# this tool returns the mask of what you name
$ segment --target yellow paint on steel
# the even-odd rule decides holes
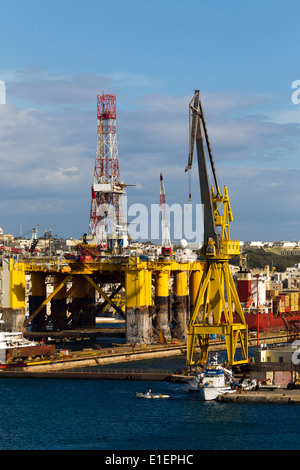
[[[201,280],[203,272],[202,270],[195,270],[191,272],[189,282],[189,288],[190,304],[193,306],[195,303],[197,295]]]
[[[169,271],[158,271],[156,275],[155,282],[155,296],[160,297],[168,297],[169,295],[169,279],[170,275]]]
[[[175,272],[174,281],[174,293],[178,296],[180,297],[188,295],[187,294],[187,272],[185,271],[177,271]]]
[[[188,262],[188,261],[179,262],[173,259],[160,261],[150,261],[141,260],[139,257],[135,258],[109,258],[102,261],[79,262],[68,260],[61,261],[38,258],[27,261],[23,263],[25,272],[29,273],[36,272],[42,272],[46,274],[52,274],[60,272],[66,274],[78,275],[85,274],[102,274],[106,272],[113,272],[124,273],[130,270],[147,270],[152,272],[161,271],[167,271],[170,273],[177,271],[186,271],[190,272],[194,270],[203,269],[203,261]]]
[[[23,263],[24,273],[30,273],[35,287],[35,295],[45,295],[45,277],[52,274],[55,279],[63,280],[63,283],[57,284],[54,291],[29,318],[26,322],[26,326],[53,297],[67,297],[72,293],[75,297],[79,295],[81,281],[83,277],[114,309],[124,316],[124,311],[113,302],[99,286],[96,279],[101,277],[101,282],[105,282],[105,278],[107,274],[109,283],[112,276],[125,287],[125,307],[135,307],[150,306],[154,304],[154,299],[152,293],[152,277],[158,279],[156,288],[161,296],[169,296],[169,278],[177,273],[178,277],[178,289],[186,295],[187,291],[187,273],[194,271],[202,271],[204,263],[200,261],[178,261],[174,259],[162,260],[143,260],[139,256],[125,257],[107,257],[100,261],[79,262],[71,260],[61,260],[41,258],[33,258]],[[65,288],[60,292],[68,281],[72,281],[72,287],[65,293]]]
[[[25,272],[23,263],[14,263],[12,258],[10,259],[9,274],[9,284],[10,288],[9,293],[9,307],[13,309],[20,309],[25,308]]]
[[[231,365],[248,362],[248,329],[229,266],[228,262],[220,262],[214,261],[206,264],[188,327],[187,334],[187,364],[190,365],[198,363],[204,364],[207,360],[210,335],[215,334],[225,336],[228,359],[228,363]],[[242,353],[242,360],[237,360],[235,356],[237,347],[239,341]],[[200,346],[201,354],[197,357],[196,346]],[[199,314],[201,319],[200,323],[196,323],[196,319],[199,318]],[[238,321],[234,323],[234,313],[237,317]]]
[[[125,299],[126,307],[136,307],[149,306],[153,304],[152,293],[152,278],[151,271],[145,269],[139,270],[141,269],[131,270],[126,271],[125,276]]]

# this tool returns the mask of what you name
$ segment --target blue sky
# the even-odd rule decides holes
[[[18,235],[21,225],[24,232],[39,224],[41,232],[51,227],[55,235],[78,237],[88,230],[90,203],[90,187],[92,183],[97,137],[96,96],[103,92],[117,95],[117,135],[121,175],[125,183],[137,185],[127,189],[128,204],[156,204],[159,200],[159,174],[163,171],[167,203],[188,203],[187,177],[184,171],[188,153],[188,104],[195,88],[200,90],[220,185],[228,186],[234,218],[231,228],[232,237],[242,240],[300,240],[300,132],[300,104],[292,103],[292,83],[300,78],[298,2],[289,0],[241,1],[164,0],[158,1],[84,0],[0,0],[0,79],[6,84],[6,104],[0,105],[0,225],[6,233]],[[200,202],[196,166],[192,170],[193,202]]]

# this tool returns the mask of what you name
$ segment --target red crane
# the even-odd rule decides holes
[[[166,204],[165,199],[165,194],[163,176],[161,172],[160,174],[160,207],[161,217],[162,239],[162,255],[170,255],[172,252],[172,247],[170,239],[169,226],[167,218]]]

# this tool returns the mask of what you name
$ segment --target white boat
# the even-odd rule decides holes
[[[235,393],[238,388],[231,371],[225,368],[221,365],[217,363],[217,357],[216,355],[211,364],[207,366],[204,372],[196,375],[193,379],[188,382],[188,389],[191,391],[195,391],[199,392],[201,397],[206,401],[215,400],[220,394],[229,393]]]
[[[150,391],[152,390],[150,389],[145,393],[141,393],[137,392],[135,393],[136,397],[140,398],[153,399],[157,399],[170,398],[170,395],[164,394],[154,394]]]

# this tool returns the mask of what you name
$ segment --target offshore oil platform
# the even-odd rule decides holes
[[[239,253],[239,243],[230,239],[229,224],[233,219],[226,185],[222,194],[219,188],[199,93],[197,90],[190,104],[190,150],[187,170],[191,170],[195,145],[197,150],[201,199],[204,210],[204,238],[200,256],[191,258],[184,257],[183,250],[173,252],[168,227],[163,177],[160,173],[160,198],[162,242],[157,256],[148,256],[131,248],[128,238],[128,228],[123,216],[122,199],[126,186],[121,180],[120,175],[116,133],[116,96],[103,94],[97,96],[97,118],[98,122],[97,143],[93,184],[91,190],[91,202],[89,232],[73,252],[60,256],[43,257],[34,255],[30,249],[28,254],[2,258],[2,298],[0,331],[14,331],[49,332],[49,324],[53,331],[69,331],[80,328],[95,328],[97,315],[108,305],[125,323],[125,343],[151,344],[157,342],[166,343],[175,338],[187,341],[187,361],[189,365],[206,362],[210,337],[221,335],[225,338],[229,364],[248,362],[248,330],[228,263],[231,258]],[[209,186],[206,151],[214,179],[214,186]],[[239,346],[242,352],[242,358],[236,359],[236,351]]]

